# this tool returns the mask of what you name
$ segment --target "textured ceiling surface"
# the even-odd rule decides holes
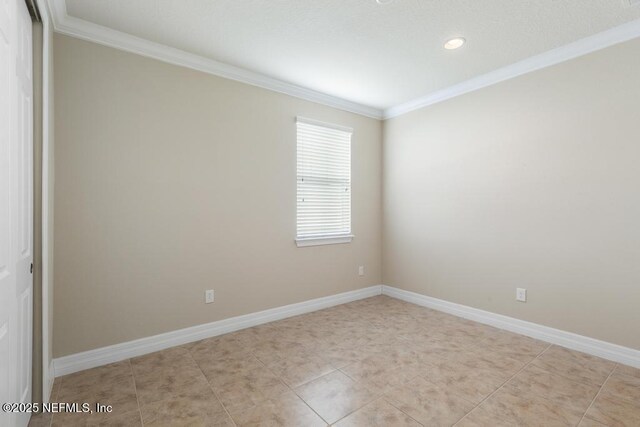
[[[628,0],[395,0],[383,6],[372,0],[66,0],[68,15],[163,44],[315,90],[377,108],[388,108],[582,38],[640,18],[640,6],[630,7]],[[448,51],[442,48],[445,41],[456,36],[464,36],[468,43],[457,51]]]

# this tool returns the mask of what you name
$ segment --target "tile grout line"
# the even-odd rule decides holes
[[[360,410],[374,402],[383,398],[385,402],[410,418],[420,425],[424,427],[424,425],[401,409],[394,405],[385,398],[386,392],[383,392],[378,395],[359,408],[356,409],[350,412],[335,422],[337,423],[342,420],[354,413]],[[358,381],[349,375],[340,368],[336,369],[355,383],[358,383]],[[406,383],[413,381],[421,375],[418,374]],[[346,365],[342,368],[349,366],[350,365]]]
[[[379,351],[368,355],[361,360],[356,362],[349,363],[339,368],[336,368],[336,372],[337,371],[351,380],[356,385],[359,381],[354,378],[346,372],[343,369],[354,364],[359,363],[371,357],[377,356],[383,353]],[[355,413],[376,401],[384,398],[385,393],[380,393],[363,405],[349,412],[332,424],[334,425],[351,415]],[[409,417],[409,418],[414,419],[409,415],[397,408],[401,412]],[[374,326],[371,321],[367,320],[366,323],[372,326]],[[390,403],[385,399],[385,401],[395,408],[395,406]],[[423,425],[416,420],[415,420],[419,425]]]
[[[385,393],[380,393],[373,398],[369,401],[368,401],[363,405],[349,412],[330,425],[334,425],[351,415],[383,397]],[[359,362],[354,362],[346,365],[340,368],[336,368],[335,372],[339,372],[345,376],[356,384],[360,382],[352,377],[346,372],[341,369],[356,363],[361,363]],[[379,353],[375,353],[366,357],[362,361],[374,355],[376,355]]]
[[[439,388],[446,388],[442,384],[435,382],[431,380],[427,377],[419,374],[411,381],[414,381],[417,377]],[[459,396],[456,392],[451,392],[454,396],[463,401],[473,404],[474,403],[464,397]],[[415,419],[401,409],[396,407],[393,403],[387,400],[387,402],[393,406],[413,419]],[[456,422],[458,422],[468,414],[467,412],[463,417]],[[469,413],[475,409],[475,405],[469,412]],[[428,366],[428,363],[424,362],[424,364]],[[415,421],[420,423],[417,420]]]
[[[332,425],[326,420],[309,405],[295,390],[295,389],[290,386],[277,375],[261,360],[251,352],[251,355],[260,363],[271,373],[278,378],[278,380],[282,383],[292,392],[314,413],[323,421],[328,425]],[[305,384],[330,374],[328,373],[306,383]],[[335,368],[331,373],[336,372]]]
[[[252,353],[253,356],[270,372],[278,377],[279,380],[297,396],[300,400],[329,426],[332,426],[354,413],[375,401],[383,397],[384,393],[378,395],[370,401],[365,404],[364,405],[349,412],[345,415],[337,420],[333,423],[330,423],[317,412],[307,403],[305,399],[300,396],[295,389],[291,387],[270,369],[265,363]],[[355,383],[358,382],[341,369],[352,364],[351,363],[339,368],[335,368],[330,372],[313,379],[298,386],[299,387],[334,373],[339,372],[344,375]],[[328,364],[333,366],[331,363],[327,362]],[[367,324],[371,324],[368,320]]]
[[[138,410],[140,418],[141,425],[144,427],[144,422],[142,416],[140,403],[137,391],[137,388],[136,381],[130,357],[127,361],[129,365],[131,371],[131,375],[133,380],[134,386],[134,391],[136,395],[136,398]]]
[[[285,382],[285,384],[309,409],[313,412],[323,421],[329,426],[333,424],[330,423],[311,407],[308,402],[297,393],[296,390],[290,387]]]
[[[374,402],[380,399],[382,399],[391,406],[393,407],[413,420],[420,425],[424,427],[424,425],[414,418],[409,414],[402,410],[385,398],[386,393],[381,393],[361,407],[355,410],[350,412],[335,422],[337,423],[352,414]],[[348,373],[343,371],[342,368],[349,366],[350,364],[337,369],[339,371],[346,376],[356,383],[359,381],[351,377]],[[422,378],[431,383],[437,385],[431,381],[425,378],[418,374],[409,381],[405,382],[407,383],[412,381],[418,378]],[[479,346],[481,342],[478,342],[469,346],[467,349],[471,349]],[[412,318],[414,320],[419,322],[420,320],[409,314]],[[405,340],[409,341],[409,337]],[[404,339],[401,336],[400,339]]]
[[[476,409],[483,403],[494,395],[498,392],[510,381],[524,370],[551,348],[554,344],[550,344],[534,358],[526,364],[519,370],[505,381],[495,390],[483,399],[463,417],[454,424],[454,427],[457,425]]]
[[[283,385],[297,396],[311,411],[315,413],[318,417],[329,425],[329,423],[314,410],[293,388],[278,375],[253,353],[253,351],[249,350],[248,353],[269,372],[277,378]],[[237,425],[235,421],[222,401],[219,397],[218,393],[215,391],[207,379],[207,382],[215,395],[232,421],[234,425]],[[334,368],[334,370],[328,373],[317,378],[315,378],[300,385],[303,385],[316,380],[332,373],[333,373],[339,370]],[[189,353],[196,364],[203,374],[204,374],[199,364],[193,357],[189,349],[188,351]],[[205,377],[206,380],[206,374]]]
[[[218,393],[209,382],[207,379],[207,383],[208,383],[211,390],[218,401],[229,418],[234,426],[238,426],[237,425],[235,421],[231,415],[226,407],[226,406],[222,401],[219,394]]]
[[[346,414],[342,417],[337,420],[332,424],[331,425],[333,426],[356,412],[360,411],[361,410],[372,403],[382,398],[383,398],[383,394],[376,396],[375,398],[368,402],[364,405]]]
[[[340,418],[330,425],[334,425],[358,411],[369,405],[379,399],[383,398],[384,394],[385,393],[380,393],[382,394],[377,395],[369,401],[368,401],[363,405],[349,412]],[[359,382],[355,380],[349,376],[345,373],[338,369],[337,371],[341,372],[344,375],[355,383]]]
[[[598,397],[599,397],[604,387],[611,377],[616,370],[619,365],[619,364],[616,363],[614,367],[600,387],[598,391],[585,411],[583,415],[578,423],[578,425],[585,419],[586,415],[593,405]]]
[[[424,427],[426,427],[426,426],[414,418],[412,416],[401,409],[399,408],[391,402],[389,400],[385,399],[385,392],[380,398],[385,400],[386,404],[387,403],[396,409],[410,418],[420,425]],[[417,375],[416,379],[418,377]]]
[[[508,379],[496,390],[476,405],[467,413],[457,421],[453,424],[455,425],[461,421],[478,406],[496,392],[504,385],[516,376],[525,369],[528,365],[534,361],[548,349],[551,345],[550,343],[546,348],[536,355],[531,361],[526,364],[518,371],[514,375]],[[481,345],[487,338],[481,340],[476,343],[469,346],[466,350],[470,350],[480,348]],[[428,378],[422,375],[418,375],[413,379],[417,378],[421,378],[430,383],[438,387],[441,387],[441,385],[432,381]],[[395,405],[387,400],[387,402],[420,424],[417,420]],[[472,404],[474,403],[467,399],[457,396],[461,399]]]
[[[476,405],[467,413],[457,421],[454,425],[461,421],[478,406],[501,388],[514,377],[517,375],[534,361],[551,347],[550,343],[545,349],[540,352],[530,361],[526,364],[512,376],[505,381],[500,387],[493,392]],[[465,348],[466,351],[470,350],[482,348],[481,345],[489,338],[487,337],[472,344]],[[412,381],[416,378],[421,378],[430,383],[438,387],[442,385],[432,381],[429,378],[422,375],[417,375]],[[391,402],[385,399],[389,404],[397,409],[401,412],[413,419],[420,424],[415,418],[411,417],[412,416],[399,408]],[[465,398],[459,397],[461,399],[472,404],[472,402]],[[383,398],[386,394],[385,392],[382,396]],[[428,366],[428,363],[423,363]],[[442,360],[447,360],[443,358]]]
[[[205,379],[215,397],[218,401],[229,418],[234,426],[237,426],[237,424],[220,398],[218,394],[209,381],[206,375],[202,369],[200,365],[195,359],[189,348],[185,348],[189,356],[196,365]]]
[[[422,426],[425,426],[409,414],[401,409],[385,398],[386,393],[382,393],[360,408],[353,411],[341,418],[336,423],[340,421],[348,416],[370,404],[375,401],[382,399],[387,403]],[[415,380],[417,378],[421,378],[428,382],[437,386],[440,385],[433,382],[419,374],[409,380],[405,384]],[[469,346],[467,349],[468,350],[475,348],[479,346],[481,342],[479,342]],[[355,382],[358,382],[341,369],[338,370],[351,379]],[[428,365],[427,362],[423,364]]]

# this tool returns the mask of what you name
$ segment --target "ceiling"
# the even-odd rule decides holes
[[[396,0],[382,5],[372,0],[66,0],[67,15],[299,86],[350,101],[383,110],[438,91],[511,64],[640,18],[640,6],[629,6],[629,0]],[[442,48],[446,40],[461,35],[468,40],[462,48],[450,52]]]

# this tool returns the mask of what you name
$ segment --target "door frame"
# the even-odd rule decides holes
[[[42,386],[42,396],[45,403],[49,402],[55,376],[53,368],[53,360],[50,331],[50,305],[53,299],[53,273],[52,269],[53,229],[53,212],[51,203],[53,198],[54,170],[53,166],[54,144],[52,124],[53,114],[53,77],[52,73],[53,65],[53,27],[48,0],[36,0],[35,3],[38,8],[42,23],[42,164],[42,225],[41,232],[42,252],[41,256],[42,264],[42,370],[43,377]]]

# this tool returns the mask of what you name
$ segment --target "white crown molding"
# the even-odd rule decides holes
[[[224,334],[282,319],[374,296],[381,294],[381,285],[370,287],[329,296],[258,312],[226,319],[131,341],[100,348],[54,359],[53,371],[57,377],[135,357],[176,346]]]
[[[56,32],[140,55],[237,81],[346,111],[377,119],[382,119],[382,110],[364,105],[289,83],[261,74],[227,64],[181,50],[147,40],[67,15],[65,0],[48,0],[54,25]]]
[[[259,87],[369,117],[384,120],[399,116],[479,89],[578,57],[616,44],[640,37],[640,20],[636,20],[534,56],[407,102],[382,110],[343,99],[289,83],[270,77],[154,42],[67,15],[66,0],[47,0],[56,32],[185,67]]]
[[[490,72],[402,104],[389,108],[384,111],[383,119],[388,119],[462,95],[485,87],[563,62],[636,38],[640,36],[640,20],[635,20],[630,22],[531,57],[521,61]]]
[[[389,286],[382,285],[382,294],[391,297],[481,323],[531,337],[554,344],[634,367],[640,368],[640,350],[630,348],[542,325],[517,319],[467,306],[435,298]]]

